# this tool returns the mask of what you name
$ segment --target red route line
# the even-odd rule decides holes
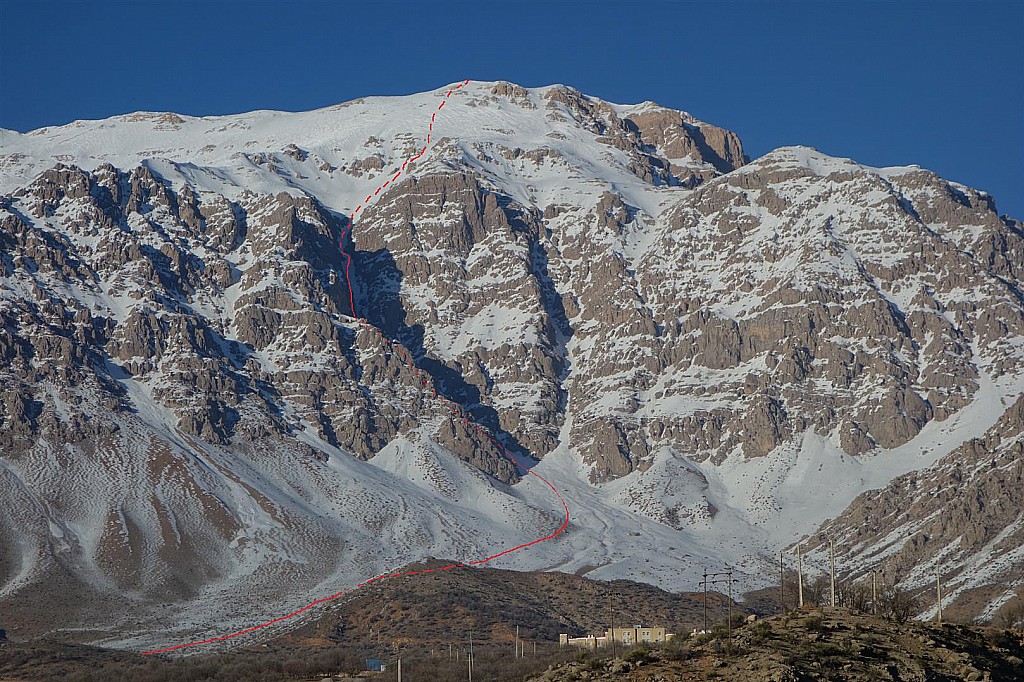
[[[485,428],[465,417],[460,417],[457,409],[446,399],[439,395],[424,371],[417,367],[409,356],[395,349],[394,342],[386,338],[380,330],[373,326],[364,318],[355,318],[354,294],[350,277],[351,255],[344,250],[344,240],[351,234],[356,214],[368,204],[373,197],[404,173],[407,165],[422,157],[428,148],[426,144],[416,155],[406,160],[399,171],[380,187],[351,213],[349,225],[344,228],[339,237],[339,246],[346,257],[345,277],[348,290],[351,315],[363,328],[379,337],[391,347],[392,353],[419,376],[424,387],[430,387],[433,397],[439,400],[451,413],[453,419],[460,418],[464,424],[471,427],[498,447],[504,457],[520,470],[539,479],[558,499],[564,509],[564,517],[558,528],[548,535],[514,546],[478,560],[450,564],[434,569],[382,574],[365,580],[354,587],[315,600],[285,615],[228,634],[141,652],[143,656],[166,653],[230,640],[294,618],[318,606],[351,594],[372,583],[389,579],[418,576],[485,564],[499,558],[553,539],[562,534],[570,524],[570,512],[566,501],[557,488],[541,475],[521,464],[512,453]],[[469,83],[467,79],[448,92],[431,117],[430,130],[432,130],[435,117],[453,93]],[[430,137],[429,132],[426,139],[429,145]]]

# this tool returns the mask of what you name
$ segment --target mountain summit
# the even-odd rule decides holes
[[[994,198],[916,167],[872,168],[803,147],[781,148],[751,162],[735,134],[654,103],[617,106],[564,87],[470,82],[437,114],[425,155],[411,163],[445,91],[359,100],[302,114],[262,111],[217,118],[146,112],[0,136],[0,512],[0,598],[12,635],[78,627],[92,640],[134,647],[256,623],[410,561],[437,555],[473,560],[549,533],[560,524],[562,507],[546,487],[519,472],[470,422],[477,422],[554,484],[569,502],[573,521],[566,536],[497,560],[502,567],[640,579],[674,589],[697,587],[700,566],[735,565],[744,587],[763,587],[777,571],[779,551],[844,512],[839,562],[852,577],[902,550],[924,519],[885,520],[862,494],[947,464],[966,443],[983,442],[1002,452],[1021,447],[1021,409],[1009,409],[1024,390],[1024,235],[1021,222],[997,214]],[[954,574],[975,552],[944,565],[967,614],[990,614],[1013,596],[1013,587],[991,588],[972,602],[969,582],[1020,584],[1024,560],[1003,541],[1021,525],[1003,513],[971,545],[1003,559],[983,577]],[[924,586],[934,565],[887,563],[888,579]],[[862,538],[848,523],[869,518]],[[373,195],[399,169],[402,179]]]

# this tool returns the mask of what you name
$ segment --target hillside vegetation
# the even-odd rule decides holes
[[[814,680],[865,682],[924,680],[931,682],[953,682],[974,681],[1012,682],[1024,679],[1024,635],[1021,631],[954,624],[937,625],[914,622],[901,624],[840,609],[802,609],[737,627],[731,640],[721,631],[652,649],[635,649],[621,657],[609,660],[585,658],[552,668],[528,679],[532,682],[568,682],[572,680],[652,682],[688,682],[702,680],[741,680],[745,682],[800,682]]]

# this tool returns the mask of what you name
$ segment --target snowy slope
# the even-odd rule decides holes
[[[737,566],[747,589],[769,583],[778,552],[838,514],[860,494],[932,464],[989,428],[1024,387],[1019,224],[999,217],[990,197],[914,167],[875,169],[804,148],[785,148],[747,164],[732,133],[653,104],[608,104],[566,88],[471,82],[438,108],[450,87],[406,97],[368,98],[302,114],[265,111],[216,118],[140,113],[22,133],[0,131],[3,344],[13,391],[5,409],[0,471],[7,515],[0,596],[19,615],[37,598],[79,601],[69,622],[93,640],[140,646],[243,627],[427,555],[470,561],[549,533],[560,523],[560,503],[538,478],[520,476],[460,418],[472,415],[559,489],[570,505],[573,522],[563,537],[495,560],[502,567],[641,579],[673,589],[696,589],[700,567]],[[357,311],[384,334],[382,338],[351,319],[339,240],[352,260]],[[403,179],[378,195],[374,190],[405,167]],[[453,420],[435,390],[459,407]],[[406,165],[422,148],[433,115],[426,155]]]

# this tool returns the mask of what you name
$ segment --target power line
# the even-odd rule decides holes
[[[732,604],[732,585],[735,581],[733,578],[733,568],[726,571],[708,573],[705,567],[701,582],[704,593],[704,631],[708,633],[708,615],[707,610],[708,586],[716,584],[727,583],[729,592],[729,600],[728,609],[729,618],[728,627],[731,638]]]

